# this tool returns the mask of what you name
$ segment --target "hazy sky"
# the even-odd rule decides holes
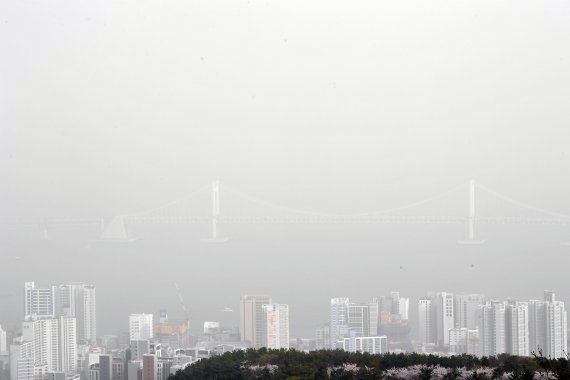
[[[512,196],[570,213],[568,170],[570,131],[570,4],[566,1],[261,1],[4,1],[0,2],[0,174],[2,178],[2,211],[9,215],[110,215],[156,205],[192,190],[217,178],[268,198],[328,211],[366,209],[366,203],[385,207],[436,193],[474,177]]]
[[[0,0],[0,215],[4,216],[109,216],[152,208],[218,179],[250,193],[289,206],[331,213],[355,212],[388,208],[430,196],[464,183],[459,212],[466,211],[467,181],[471,178],[525,202],[570,215],[570,1],[522,0],[431,1],[379,0],[369,1],[111,0]],[[228,305],[235,307],[242,292],[270,293],[280,302],[290,302],[297,321],[305,311],[307,332],[326,319],[328,297],[386,294],[395,287],[412,297],[429,290],[482,291],[502,296],[539,297],[544,286],[559,290],[567,301],[567,252],[557,244],[570,234],[565,230],[482,230],[491,243],[483,247],[461,252],[454,241],[464,236],[464,225],[451,230],[404,228],[395,232],[382,228],[274,227],[267,233],[260,227],[234,227],[232,243],[214,248],[196,243],[208,233],[205,225],[181,237],[192,246],[153,246],[114,247],[108,252],[85,250],[83,244],[66,248],[58,240],[44,250],[16,244],[0,244],[10,271],[0,284],[11,296],[3,305],[17,305],[23,280],[35,280],[45,286],[66,281],[89,281],[98,286],[102,332],[124,325],[126,314],[166,306],[178,308],[172,281],[178,280],[190,306],[205,319]],[[116,262],[117,280],[133,303],[118,300],[108,261],[125,254],[129,267]],[[522,275],[497,283],[510,269],[518,274],[545,264],[556,262],[555,269],[536,272],[535,284]],[[350,269],[374,283],[341,284],[337,282]],[[142,273],[146,280],[158,276],[143,293],[137,281],[123,282]],[[231,289],[222,281],[207,292],[198,292],[217,275],[232,284]],[[52,272],[53,257],[71,265]],[[168,260],[156,261],[157,253],[170,255]],[[284,288],[294,275],[296,288]],[[14,325],[21,316],[13,310],[11,316]],[[271,262],[281,271],[267,271]]]

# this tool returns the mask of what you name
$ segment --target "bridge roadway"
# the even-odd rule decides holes
[[[282,216],[218,216],[217,221],[221,224],[413,224],[432,224],[453,225],[465,224],[469,222],[469,217],[463,216],[386,216],[371,215],[369,216],[296,216],[292,217]],[[570,226],[570,219],[552,219],[525,217],[478,217],[473,219],[474,223],[478,225],[504,225],[553,226]],[[155,216],[133,217],[125,216],[124,222],[129,225],[144,224],[176,224],[211,223],[212,217],[172,216]]]
[[[396,215],[329,216],[227,216],[220,215],[216,221],[221,224],[436,224],[447,225],[464,224],[469,222],[469,216],[422,216],[412,215],[408,216]],[[543,218],[512,216],[506,217],[477,217],[472,220],[478,225],[517,225],[540,226],[570,226],[570,218]],[[162,224],[191,224],[212,223],[212,216],[206,216],[161,215],[145,216],[136,216],[122,215],[125,224],[129,225]],[[31,218],[22,218],[3,220],[0,224],[17,225],[70,226],[93,225],[101,225],[102,218],[84,218],[52,217],[39,219]]]

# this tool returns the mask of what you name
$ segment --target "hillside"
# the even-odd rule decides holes
[[[248,349],[250,350],[229,352],[219,356],[199,361],[170,377],[170,380],[272,379],[378,379],[395,380],[399,379],[438,380],[449,380],[522,379],[555,379],[566,380],[570,379],[570,365],[567,359],[550,360],[539,355],[534,357],[519,357],[507,355],[501,355],[497,357],[478,357],[467,355],[445,357],[417,354],[394,354],[374,355],[363,353],[353,353],[337,350],[326,350],[307,353],[293,350],[286,350]]]

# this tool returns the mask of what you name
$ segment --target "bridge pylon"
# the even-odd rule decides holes
[[[119,242],[132,242],[136,240],[136,238],[129,235],[126,225],[125,219],[127,215],[116,215],[106,226],[103,219],[101,221],[101,228],[102,230],[100,239],[91,242],[112,242],[110,243]]]
[[[470,245],[474,245],[483,244],[486,240],[476,239],[475,234],[475,180],[471,179],[469,182],[468,214],[467,223],[468,232],[466,240],[459,240],[458,244]]]
[[[220,212],[220,200],[219,185],[219,181],[212,181],[212,208],[211,231],[211,237],[209,238],[201,239],[202,242],[209,243],[220,243],[228,241],[228,237],[218,237],[218,227]]]
[[[48,223],[44,224],[42,234],[42,240],[46,241],[50,241],[51,239],[48,228],[47,224]]]

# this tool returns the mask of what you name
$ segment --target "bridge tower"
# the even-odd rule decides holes
[[[43,226],[42,236],[42,240],[46,241],[50,241],[51,239],[48,228],[47,223],[47,221]]]
[[[136,240],[136,238],[129,235],[126,225],[125,218],[126,220],[127,215],[116,215],[106,226],[103,218],[101,221],[101,228],[102,230],[100,239],[91,241],[94,242],[132,242]]]
[[[475,237],[475,180],[470,180],[469,183],[468,211],[468,216],[467,220],[468,228],[468,235],[466,240],[461,240],[457,242],[460,244],[469,244],[474,245],[479,244],[483,244],[486,240],[477,240]]]
[[[217,243],[226,242],[229,238],[218,237],[218,227],[220,212],[220,202],[219,181],[212,181],[212,209],[211,232],[211,237],[200,240],[203,242],[210,243]]]

